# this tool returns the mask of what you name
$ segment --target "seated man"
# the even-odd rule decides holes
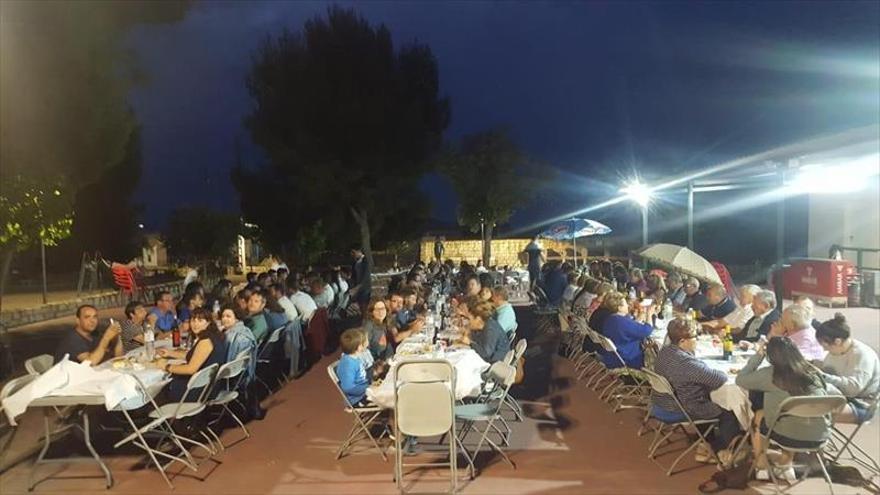
[[[741,431],[737,418],[731,411],[721,408],[711,400],[709,394],[727,383],[727,373],[712,368],[694,356],[697,340],[696,324],[683,318],[676,318],[669,323],[668,328],[669,343],[660,350],[655,365],[655,372],[668,380],[685,410],[695,420],[719,418],[719,427],[709,439],[712,449],[722,458],[730,455],[729,451],[722,457],[722,451],[728,448],[734,439]],[[676,414],[681,417],[680,411],[673,398],[665,394],[654,394],[655,409],[651,412],[660,418],[667,417],[674,420]],[[710,462],[713,458],[709,452],[703,451],[698,447],[696,459],[700,462]]]
[[[263,342],[268,335],[269,329],[264,310],[266,303],[265,298],[261,292],[253,292],[247,300],[247,311],[248,315],[244,321],[245,325],[251,330],[258,345]]]
[[[308,294],[299,289],[299,278],[294,278],[293,282],[288,287],[287,292],[288,292],[287,296],[293,304],[296,310],[304,324],[310,320],[315,311],[317,311],[318,307],[314,299]]]
[[[511,304],[508,301],[508,293],[506,287],[500,286],[492,290],[492,301],[496,308],[495,319],[500,325],[503,330],[509,335],[516,330],[517,326],[516,316]]]
[[[851,337],[850,328],[843,314],[837,313],[833,319],[823,322],[816,333],[817,340],[828,353],[821,365],[825,381],[834,386],[848,399],[848,406],[834,415],[834,419],[838,422],[859,424],[869,420],[874,412],[870,408],[872,402],[877,401],[880,394],[880,361],[876,352],[866,344]]]
[[[707,322],[721,319],[735,311],[737,307],[733,300],[728,295],[726,290],[723,285],[714,283],[709,285],[706,291],[706,299],[708,304],[701,310],[701,316],[698,320],[701,322]]]
[[[690,310],[693,310],[701,313],[708,304],[706,297],[700,291],[700,284],[699,280],[693,277],[689,277],[684,284],[685,297],[682,303],[682,310],[686,312]]]
[[[779,320],[780,315],[776,308],[776,298],[774,292],[767,290],[762,290],[753,296],[751,305],[754,316],[748,320],[740,332],[733,334],[734,341],[739,342],[743,348],[748,348],[762,336],[766,336],[769,332],[771,326]]]
[[[96,331],[98,324],[98,313],[97,308],[91,305],[86,304],[78,307],[76,311],[76,324],[72,332],[68,333],[59,343],[55,352],[55,362],[61,361],[65,355],[69,355],[69,360],[81,363],[88,361],[95,367],[108,358],[123,356],[123,344],[120,338],[121,328],[119,324],[114,322],[101,333]]]
[[[711,332],[730,326],[732,334],[736,334],[741,333],[744,326],[754,315],[751,305],[754,297],[761,289],[757,285],[749,284],[739,287],[739,303],[733,311],[722,318],[713,319],[703,322],[702,326],[704,330]]]
[[[398,321],[398,316],[403,308],[404,300],[401,294],[393,291],[388,297],[386,303],[388,310],[387,320],[389,328],[389,332],[393,339],[395,346],[413,334],[421,331],[424,327],[425,319],[417,317],[405,326],[401,326]]]
[[[121,338],[123,345],[123,350],[126,352],[136,349],[144,344],[144,324],[147,313],[143,305],[140,301],[131,301],[126,306],[124,310],[126,318],[121,325]]]
[[[310,294],[315,304],[318,308],[328,308],[332,305],[335,296],[333,290],[323,279],[320,275],[316,275],[309,281]]]
[[[405,328],[411,324],[417,318],[416,305],[418,297],[416,291],[410,287],[405,287],[400,291],[403,301],[403,307],[397,312],[396,317],[397,328]]]
[[[177,325],[177,319],[174,310],[174,299],[171,293],[167,291],[162,291],[157,294],[155,301],[155,307],[151,309],[147,317],[147,321],[157,329],[162,332],[171,332]]]

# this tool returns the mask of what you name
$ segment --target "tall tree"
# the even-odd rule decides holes
[[[428,158],[438,149],[449,120],[449,101],[440,95],[436,60],[428,46],[414,41],[395,51],[389,30],[383,25],[373,27],[354,11],[331,6],[326,16],[309,19],[300,33],[285,31],[278,37],[268,37],[256,53],[247,84],[256,105],[245,121],[254,142],[265,151],[270,169],[258,172],[304,203],[307,211],[321,219],[332,243],[346,238],[345,227],[352,218],[357,224],[361,244],[371,264],[373,237],[400,236],[399,224],[413,225],[426,213],[425,198],[418,193],[418,181],[429,168]],[[259,197],[244,190],[260,181],[247,181],[245,170],[238,170],[236,185],[242,193],[242,208],[248,221],[262,225],[264,232],[275,228],[278,223],[256,211],[268,211],[274,216],[297,216],[301,213],[291,211],[290,199],[276,195]],[[276,237],[289,237],[294,229],[288,223]],[[251,201],[267,203],[265,208],[252,208]]]
[[[549,170],[523,153],[509,137],[505,130],[495,129],[466,136],[462,139],[459,148],[448,151],[441,156],[439,168],[449,178],[458,197],[458,223],[474,232],[482,231],[483,248],[482,257],[484,265],[491,265],[491,243],[495,227],[508,221],[518,207],[526,204],[548,183]]]
[[[169,217],[168,229],[165,239],[170,253],[175,259],[186,262],[196,262],[212,260],[220,261],[227,264],[231,262],[234,256],[237,237],[242,231],[240,219],[235,214],[220,212],[198,207],[176,208]]]

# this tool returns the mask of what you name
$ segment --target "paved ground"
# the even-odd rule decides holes
[[[571,363],[556,355],[556,335],[526,335],[531,344],[527,367],[527,380],[516,394],[526,398],[527,421],[515,424],[514,440],[509,452],[517,466],[515,470],[487,453],[478,459],[484,470],[474,482],[462,480],[463,493],[521,494],[532,493],[649,493],[664,494],[695,493],[698,484],[712,475],[714,468],[686,460],[687,471],[668,477],[647,456],[648,437],[636,437],[640,416],[632,410],[614,414],[589,391],[573,379]],[[249,424],[251,437],[203,464],[198,474],[175,469],[175,493],[316,493],[365,494],[397,492],[391,478],[393,454],[387,463],[372,451],[363,451],[336,462],[333,453],[350,423],[341,406],[341,400],[328,381],[324,368],[332,359],[327,356],[302,378],[286,386],[264,402],[270,413],[264,421]],[[137,457],[113,453],[112,448],[103,447],[117,481],[113,493],[151,493],[168,491],[157,472],[140,467]],[[37,479],[56,472],[75,479],[51,480],[39,484],[35,492],[105,493],[97,468],[89,465],[65,466],[41,466]],[[24,493],[30,465],[26,461],[0,476],[0,494]],[[446,490],[444,473],[436,470],[406,476],[416,492]],[[860,433],[859,442],[876,455],[880,450],[877,426]],[[813,478],[791,490],[796,494],[826,493],[823,481]],[[18,447],[36,440],[33,415],[20,438],[15,439]],[[223,437],[228,444],[242,437],[239,430],[227,430]],[[850,487],[835,485],[835,493],[867,493]],[[533,324],[523,320],[520,328],[534,328]],[[671,461],[671,455],[659,459],[664,464]],[[760,492],[773,493],[765,487],[756,487]],[[872,315],[866,312],[863,316],[870,323]]]
[[[23,309],[39,308],[43,303],[42,298],[42,294],[38,292],[27,292],[29,293],[8,294],[4,294],[2,300],[2,311],[9,311]],[[54,303],[74,300],[84,297],[110,291],[114,289],[101,289],[103,290],[85,291],[78,296],[76,290],[60,291],[52,291],[48,292],[47,297],[49,303]]]

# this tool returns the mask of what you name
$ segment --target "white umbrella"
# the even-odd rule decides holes
[[[722,284],[721,280],[715,268],[704,258],[686,247],[670,244],[659,243],[647,246],[635,253],[647,260],[673,269],[702,280]]]

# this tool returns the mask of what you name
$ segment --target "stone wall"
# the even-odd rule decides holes
[[[525,238],[516,238],[512,239],[492,239],[490,265],[499,265],[524,266],[526,261],[521,254],[531,239]],[[443,242],[445,249],[443,259],[451,259],[457,264],[464,260],[474,265],[482,256],[482,242],[478,240],[447,240]],[[573,247],[571,242],[542,239],[541,243],[545,249],[548,259],[570,259],[573,255]],[[420,253],[420,259],[427,263],[433,259],[434,238],[425,238],[421,240]],[[578,246],[578,258],[583,260],[587,255],[587,249],[583,246]]]
[[[0,325],[7,329],[29,324],[73,315],[77,307],[83,304],[90,304],[99,309],[113,308],[125,306],[133,297],[118,291],[109,290],[85,297],[50,303],[34,308],[4,311],[0,315]],[[183,290],[183,280],[179,281],[153,285],[145,287],[142,294],[135,296],[143,299],[145,303],[152,304],[155,294],[160,291],[169,291],[177,298]],[[203,281],[208,291],[216,280]]]

